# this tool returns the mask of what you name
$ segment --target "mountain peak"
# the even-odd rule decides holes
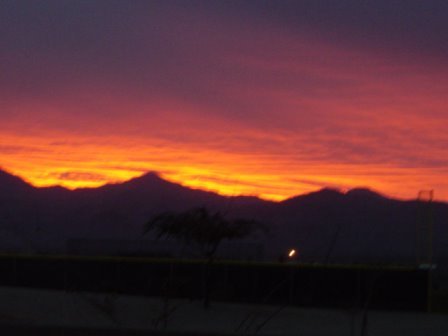
[[[174,185],[174,184],[162,178],[159,173],[158,173],[154,171],[149,171],[139,176],[127,181],[120,183],[114,185],[120,185],[127,186],[133,188],[150,188],[157,187],[163,185]]]
[[[167,181],[161,177],[159,173],[155,171],[149,171],[145,173],[144,174],[134,178],[132,180],[127,181],[129,182],[142,183],[154,183],[167,182],[168,184],[168,181]]]
[[[146,172],[140,176],[133,179],[133,180],[146,181],[159,181],[164,180],[157,171],[149,171],[147,172]]]
[[[383,198],[383,196],[376,192],[368,188],[355,188],[346,192],[346,196],[356,197],[371,198]]]
[[[285,203],[294,203],[300,201],[309,201],[330,202],[340,198],[343,194],[337,189],[331,188],[324,188],[319,190],[305,194],[293,197],[282,202]]]

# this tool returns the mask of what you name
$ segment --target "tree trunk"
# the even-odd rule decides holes
[[[214,255],[216,251],[218,245],[215,245],[207,254],[207,258],[206,262],[204,266],[203,277],[203,305],[204,309],[208,309],[210,306],[211,302],[210,297],[212,285],[211,268],[214,261]]]

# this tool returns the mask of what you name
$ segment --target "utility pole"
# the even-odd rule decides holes
[[[433,211],[432,206],[434,191],[432,190],[423,190],[418,192],[417,205],[416,239],[416,261],[417,265],[425,264],[432,268],[433,260]]]
[[[428,274],[427,283],[427,311],[431,313],[432,307],[432,291],[433,271],[434,267],[433,262],[433,211],[432,206],[434,191],[432,190],[423,190],[418,193],[418,200],[417,204],[418,210],[417,216],[416,239],[416,258],[417,266],[421,268],[427,269]]]

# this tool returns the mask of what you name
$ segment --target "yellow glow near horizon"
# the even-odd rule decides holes
[[[300,171],[296,173],[276,170],[272,172],[250,169],[242,174],[237,174],[229,163],[229,167],[211,165],[197,164],[197,168],[192,168],[193,164],[172,161],[149,164],[137,163],[138,168],[133,168],[133,164],[123,164],[118,169],[106,161],[77,162],[60,160],[57,167],[52,160],[47,161],[29,160],[8,160],[9,165],[2,165],[6,170],[22,178],[33,185],[39,187],[59,185],[70,189],[83,188],[94,188],[110,183],[120,183],[142,175],[147,171],[154,171],[159,172],[161,177],[171,182],[192,188],[205,190],[228,196],[248,195],[274,201],[279,201],[302,194],[318,190],[326,186],[333,187],[344,191],[359,186],[369,187],[390,196],[410,199],[415,198],[419,189],[419,178],[426,177],[426,171],[416,170],[405,170],[397,168],[387,168],[379,166],[368,166],[360,167],[349,165],[329,165],[312,164],[300,167]],[[448,195],[441,192],[436,193],[437,199],[448,199]],[[232,162],[236,161],[235,157],[230,156],[227,160],[224,156],[220,160]],[[433,177],[434,183],[443,176],[443,171]],[[116,153],[110,153],[112,157],[116,157]],[[260,167],[267,166],[262,161]]]
[[[110,138],[106,140],[94,138],[69,139],[65,142],[56,141],[59,135],[43,137],[31,135],[27,136],[10,134],[0,137],[0,146],[14,143],[16,149],[4,152],[0,164],[4,169],[23,178],[36,187],[60,185],[70,189],[98,187],[110,183],[120,183],[142,175],[149,171],[158,172],[163,179],[189,187],[210,191],[227,196],[249,195],[275,201],[280,201],[298,195],[315,191],[325,187],[333,187],[344,191],[356,187],[369,187],[388,196],[411,199],[415,198],[420,189],[436,189],[436,199],[448,200],[448,185],[440,182],[445,181],[446,173],[444,169],[432,168],[413,168],[394,166],[386,164],[359,164],[297,160],[288,155],[227,152],[211,149],[154,142],[120,138]]]

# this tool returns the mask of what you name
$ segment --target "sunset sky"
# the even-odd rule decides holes
[[[0,5],[0,167],[38,186],[95,187],[106,183],[124,181],[148,171],[156,171],[171,181],[228,195],[257,195],[263,198],[277,200],[327,187],[345,190],[355,187],[368,187],[391,197],[415,198],[419,190],[434,189],[436,199],[448,201],[448,1],[444,0],[236,1],[181,1],[75,0],[29,1],[1,0]]]

